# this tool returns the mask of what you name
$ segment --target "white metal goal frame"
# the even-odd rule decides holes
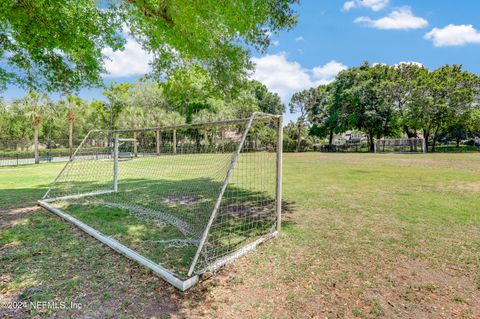
[[[424,138],[420,138],[410,138],[388,139],[379,139],[375,141],[374,146],[374,152],[377,153],[419,153],[423,154],[427,152],[426,147],[426,142]]]
[[[277,235],[281,227],[282,199],[282,165],[283,119],[281,115],[273,115],[255,112],[250,118],[184,125],[168,126],[152,128],[132,129],[108,131],[102,135],[108,136],[108,145],[103,145],[104,153],[84,155],[81,150],[86,148],[86,141],[94,134],[99,134],[100,130],[94,130],[88,133],[56,178],[42,199],[38,201],[39,205],[67,221],[116,251],[150,269],[157,275],[180,290],[185,291],[198,282],[202,274],[214,271],[242,256],[267,240]],[[168,149],[170,155],[180,154],[177,132],[182,130],[189,132],[206,128],[222,128],[228,125],[232,127],[240,127],[239,132],[230,142],[234,141],[231,156],[225,166],[226,171],[218,171],[223,175],[216,198],[212,198],[211,210],[198,231],[187,227],[185,221],[171,216],[162,220],[174,225],[184,233],[195,233],[195,253],[188,268],[187,276],[183,277],[124,244],[69,213],[59,203],[103,196],[112,196],[119,193],[119,186],[122,182],[122,175],[119,145],[121,141],[132,141],[135,146],[133,157],[137,156],[139,144],[136,138],[122,138],[121,134],[155,133],[156,145],[148,156],[161,155],[162,132],[171,132],[171,142]],[[246,152],[246,156],[255,152],[267,152],[267,147],[261,148],[257,137],[253,139],[251,135],[258,130],[252,126],[259,125],[271,125],[269,132],[275,132],[275,147],[269,151],[268,165],[275,165],[272,169],[274,185],[267,186],[273,188],[269,229],[263,233],[251,235],[252,239],[228,248],[215,247],[215,240],[222,241],[226,238],[211,239],[214,228],[226,225],[232,229],[245,226],[231,225],[232,220],[245,219],[250,224],[260,223],[256,215],[264,214],[265,207],[271,204],[265,202],[241,203],[241,190],[229,190],[233,175],[236,171],[242,152]],[[110,165],[112,177],[106,179],[108,186],[99,189],[91,188],[75,192],[68,188],[62,193],[56,193],[56,187],[74,171],[76,161],[83,163],[91,161],[91,168],[99,158]],[[239,201],[232,205],[226,205],[226,192],[233,193],[231,197]],[[152,209],[138,208],[138,204],[135,208],[142,213],[152,213]],[[206,257],[208,248],[215,252],[210,256]],[[220,129],[222,137],[227,134]],[[248,143],[256,147],[247,148]],[[197,136],[196,147],[200,145]],[[248,178],[242,175],[239,180]],[[234,209],[235,217],[230,216]],[[78,172],[78,177],[85,172]],[[262,185],[269,182],[262,181]],[[121,204],[117,207],[125,208]],[[214,152],[218,152],[217,146]],[[261,196],[256,194],[251,196]]]

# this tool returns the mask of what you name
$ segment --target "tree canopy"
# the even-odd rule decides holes
[[[89,0],[82,1],[72,0],[49,1],[45,0],[5,0],[0,2],[0,86],[5,88],[8,84],[45,91],[56,91],[67,92],[83,87],[102,85],[101,75],[104,71],[104,49],[123,50],[126,34],[136,39],[145,50],[153,54],[152,75],[157,79],[186,64],[193,64],[206,70],[213,80],[224,89],[232,88],[237,82],[246,79],[247,71],[252,68],[248,47],[252,46],[261,51],[268,47],[271,33],[290,28],[297,22],[292,6],[298,0],[280,0],[258,1],[254,0],[228,1],[207,0],[197,1],[171,0],[109,0],[105,1]]]
[[[332,83],[309,89],[294,94],[290,103],[292,111],[301,111],[298,123],[298,132],[302,132],[299,127],[309,125],[311,134],[322,138],[328,136],[331,145],[334,133],[341,133],[350,130],[359,130],[365,133],[368,138],[371,150],[373,150],[373,140],[386,137],[417,137],[421,133],[426,140],[431,142],[431,149],[435,150],[436,143],[441,136],[449,136],[457,139],[457,146],[462,136],[466,137],[467,133],[480,133],[478,129],[480,122],[479,112],[480,108],[480,78],[476,75],[464,70],[458,65],[446,65],[431,71],[420,65],[403,63],[395,66],[365,64],[350,68],[339,73]]]

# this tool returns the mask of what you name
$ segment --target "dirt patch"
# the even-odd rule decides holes
[[[31,206],[11,208],[5,208],[0,211],[0,229],[12,226],[20,222],[25,218],[29,216],[32,213],[41,210],[41,207],[34,205],[36,206]]]
[[[439,189],[454,192],[467,192],[480,193],[480,182],[476,181],[474,182],[463,182],[461,183],[457,182],[455,183],[453,182],[446,184],[439,185]]]
[[[432,317],[439,318],[480,318],[480,293],[475,284],[475,278],[460,273],[456,270],[446,268],[442,269],[429,267],[425,262],[418,261],[405,261],[387,276],[390,287],[386,284],[375,288],[369,289],[365,292],[365,297],[380,306],[386,318],[428,318]]]
[[[170,195],[166,196],[164,201],[168,204],[173,205],[194,205],[200,202],[200,198],[196,196],[186,195]]]
[[[275,214],[275,203],[268,203],[267,205],[261,206],[254,204],[239,204],[229,205],[221,208],[222,213],[224,213],[236,218],[243,218],[247,217],[256,218],[274,218]]]

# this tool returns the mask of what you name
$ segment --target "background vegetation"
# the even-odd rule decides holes
[[[435,151],[438,142],[453,140],[458,148],[461,141],[480,135],[480,77],[463,69],[458,65],[446,65],[435,70],[430,70],[421,65],[407,63],[391,66],[381,64],[371,65],[367,63],[340,72],[332,83],[305,90],[294,94],[290,103],[290,109],[300,114],[296,123],[297,150],[302,148],[301,142],[308,130],[309,135],[328,139],[328,144],[332,144],[333,136],[351,130],[359,130],[367,136],[370,151],[373,151],[373,139],[405,137],[411,138],[421,136],[425,138],[430,145],[430,151]],[[470,142],[470,146],[474,146],[474,142]]]

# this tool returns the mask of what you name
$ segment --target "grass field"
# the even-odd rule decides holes
[[[286,208],[283,231],[279,236],[183,295],[134,263],[115,253],[51,214],[40,209],[26,207],[41,196],[62,165],[55,164],[0,169],[0,297],[2,304],[11,300],[73,301],[82,304],[82,309],[36,309],[11,312],[4,306],[1,311],[14,317],[33,316],[133,317],[306,318],[452,318],[479,318],[480,311],[480,154],[379,155],[369,154],[284,154],[284,196]]]

